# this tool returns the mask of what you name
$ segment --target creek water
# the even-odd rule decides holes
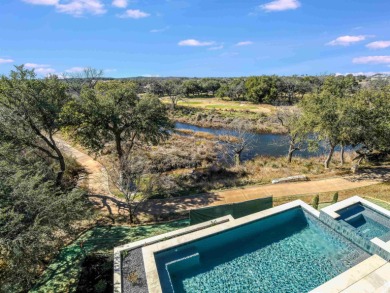
[[[276,156],[274,157],[286,156],[288,152],[288,136],[283,134],[260,134],[252,133],[247,135],[250,139],[251,143],[248,149],[243,151],[242,158],[244,160],[249,160],[259,155],[264,156]],[[194,125],[185,123],[175,122],[175,128],[179,130],[181,129],[194,131],[195,132],[204,132],[212,134],[216,136],[223,135],[237,136],[237,132],[229,129],[219,128],[213,128],[201,127]],[[294,152],[294,156],[308,157],[321,155],[326,153],[328,148],[325,144],[321,144],[319,148],[316,152],[310,152],[306,150],[298,151]]]

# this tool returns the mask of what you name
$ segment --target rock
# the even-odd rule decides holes
[[[307,176],[305,175],[296,175],[298,176],[293,176],[282,178],[275,179],[271,181],[273,183],[271,184],[285,183],[290,182],[307,181],[309,180]]]

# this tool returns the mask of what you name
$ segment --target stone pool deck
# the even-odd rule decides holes
[[[309,293],[357,293],[355,292],[364,293],[386,293],[390,292],[390,263],[383,259],[377,255],[374,255],[369,258],[334,278],[313,290]]]

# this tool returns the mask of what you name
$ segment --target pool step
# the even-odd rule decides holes
[[[199,253],[195,253],[186,257],[176,260],[166,264],[166,267],[169,273],[173,275],[176,273],[181,271],[185,269],[188,269],[196,267],[200,265],[200,258]]]
[[[344,219],[345,222],[349,222],[347,223],[353,222],[357,220],[362,216],[363,216],[363,212],[359,212]]]
[[[178,250],[175,255],[175,259],[167,263],[166,264],[166,268],[169,274],[174,274],[185,269],[192,268],[196,266],[200,265],[200,257],[199,253],[196,248],[192,247],[190,247],[183,250]]]

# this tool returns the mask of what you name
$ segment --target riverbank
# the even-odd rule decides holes
[[[267,105],[268,107],[263,109],[261,105],[251,105],[251,107],[255,107],[253,110],[242,108],[238,104],[235,108],[224,104],[222,100],[220,105],[213,103],[208,107],[197,107],[188,102],[179,104],[174,111],[171,112],[171,119],[176,122],[192,124],[200,127],[219,128],[230,128],[231,123],[243,122],[247,125],[250,131],[260,134],[282,134],[286,133],[286,129],[281,125],[276,115],[277,111],[277,107]],[[233,103],[230,100],[229,103]]]

